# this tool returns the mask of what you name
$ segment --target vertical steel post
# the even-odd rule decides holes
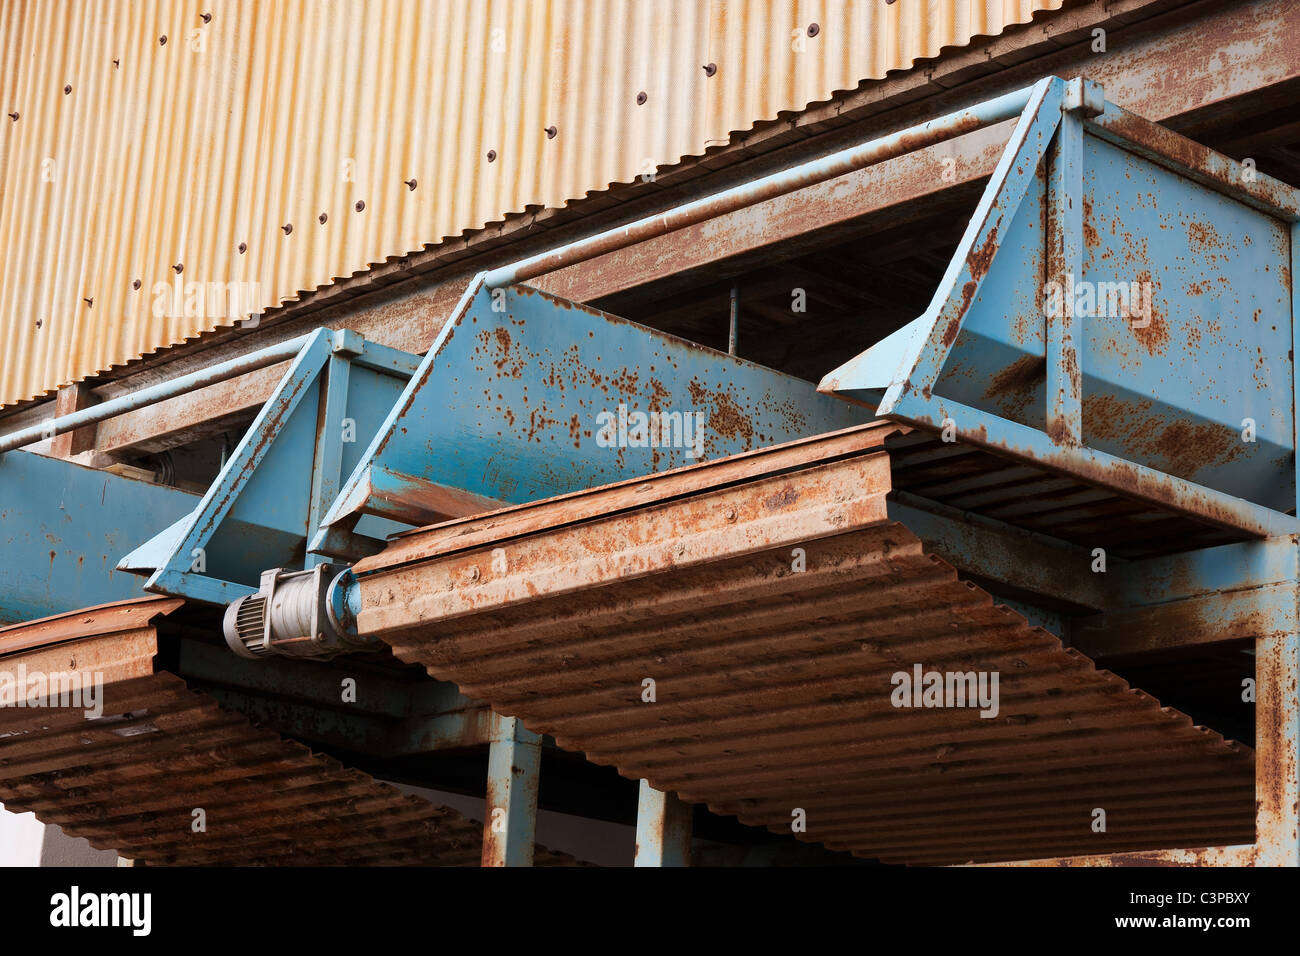
[[[317,418],[317,430],[306,541],[311,542],[320,529],[321,522],[340,490],[344,477],[341,473],[344,435],[352,357],[360,354],[364,347],[358,334],[349,329],[335,334],[333,350],[326,363],[326,372],[322,378]],[[326,557],[308,552],[305,557],[305,567],[310,568],[330,560]]]
[[[1297,699],[1297,687],[1300,680],[1300,634],[1293,632],[1287,634],[1274,634],[1256,639],[1256,829],[1255,866],[1300,866],[1300,709]]]
[[[485,867],[532,866],[533,862],[540,762],[540,737],[527,729],[515,718],[493,714],[492,720],[481,865]]]
[[[1080,321],[1074,314],[1074,284],[1082,279],[1083,242],[1082,173],[1083,119],[1079,109],[1063,109],[1061,119],[1049,157],[1047,253],[1047,283],[1056,284],[1060,290],[1058,309],[1045,309],[1046,377],[1046,431],[1055,444],[1077,446],[1082,442],[1081,407],[1081,376],[1076,331]]]
[[[682,801],[674,794],[657,791],[643,778],[640,782],[636,831],[636,852],[634,866],[639,867],[684,867],[690,865],[690,849],[692,829],[692,806]]]

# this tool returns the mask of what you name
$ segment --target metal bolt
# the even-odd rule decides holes
[[[63,89],[64,94],[67,95],[72,92],[72,87],[70,84],[65,86]]]
[[[135,279],[132,283],[132,290],[139,290],[142,284],[141,279]]]
[[[12,121],[16,122],[19,118],[20,114],[16,111],[13,111],[8,114]]]
[[[323,212],[319,215],[318,220],[320,224],[325,224],[328,219],[328,215]]]
[[[547,127],[545,131],[546,135],[548,139],[554,139],[558,133],[558,129],[553,125]]]
[[[237,248],[238,253],[242,255],[246,252],[247,248],[246,243],[241,242]]]
[[[37,318],[35,322],[36,327],[39,331],[43,324],[43,319]]]
[[[358,200],[355,205],[354,209],[358,212],[364,211],[365,206],[364,201]]]
[[[172,266],[173,270],[178,274],[182,273],[184,268],[183,263],[178,263]]]
[[[486,156],[488,162],[491,163],[495,161],[497,157],[497,152],[493,149],[488,149]]]
[[[413,177],[412,179],[404,181],[404,184],[407,185],[410,191],[414,191],[418,184],[418,180]]]
[[[734,507],[727,507],[725,514],[726,520],[730,521],[734,521],[737,517],[737,513]]]
[[[715,75],[718,69],[716,63],[711,62],[704,65],[703,69],[707,77],[711,77]]]
[[[209,23],[212,18],[212,14],[207,12],[199,14],[203,23]]]
[[[166,35],[162,35],[159,39],[160,46],[165,46],[167,41]]]
[[[641,91],[637,93],[636,102],[638,106],[643,105],[647,102],[648,96],[645,91]]]
[[[87,305],[89,307],[93,307],[94,300],[92,296],[91,298],[83,298],[83,300]]]
[[[816,37],[820,32],[820,27],[818,23],[814,22],[807,27],[806,33],[809,38]]]
[[[113,58],[112,62],[116,70],[120,67],[120,58]]]
[[[281,227],[286,236],[292,233],[293,227],[291,223],[287,223]]]

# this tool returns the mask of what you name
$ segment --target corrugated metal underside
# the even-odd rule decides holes
[[[940,437],[922,430],[890,438],[891,475],[894,489],[1012,525],[1130,559],[1135,559],[1249,540],[1252,536],[1238,528],[1212,523],[1208,518],[1188,515],[1021,460],[989,452],[970,444],[943,441]]]
[[[1061,7],[1062,0],[914,0],[903,3],[787,0],[342,0],[183,0],[143,3],[10,1],[0,6],[0,249],[0,404],[18,401],[270,307],[386,260],[537,206],[559,206],[726,142],[729,134],[859,84]],[[234,316],[213,300],[215,285],[247,282]]]
[[[118,629],[69,642],[67,626],[58,626],[58,646],[31,646],[21,628],[0,630],[0,651],[26,646],[0,659],[0,674],[78,672],[103,674],[103,717],[89,721],[79,706],[47,709],[0,707],[0,802],[14,812],[29,811],[100,848],[152,865],[415,865],[478,866],[481,852],[481,826],[451,809],[433,805],[259,728],[205,695],[190,690],[178,676],[154,668],[159,638],[146,621],[160,612],[159,602],[146,601],[77,615],[96,631],[95,614],[111,614]],[[573,858],[537,848],[536,865],[573,865]],[[203,810],[206,831],[194,832],[195,810]]]
[[[746,822],[788,833],[797,810],[806,812],[806,840],[891,862],[934,864],[1254,842],[1253,751],[1194,724],[1001,606],[931,554],[908,529],[885,518],[891,426],[877,425],[420,531],[359,565],[363,591],[362,629],[380,635],[397,654],[593,760]],[[998,672],[1001,704],[997,717],[982,718],[977,709],[895,707],[891,677],[920,663],[926,671]],[[1098,807],[1106,812],[1105,833],[1092,830]],[[654,680],[654,702],[644,701],[646,679]]]

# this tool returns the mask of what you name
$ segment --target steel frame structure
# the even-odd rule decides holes
[[[935,433],[952,421],[958,440],[1240,532],[1251,540],[1218,549],[1151,559],[1130,569],[1148,580],[1190,571],[1187,598],[1251,591],[1250,627],[1257,630],[1259,820],[1255,845],[1146,855],[1152,861],[1297,865],[1297,739],[1296,518],[1258,490],[1236,495],[1239,469],[1208,463],[1177,475],[1165,461],[1088,442],[1085,377],[1096,365],[1098,346],[1067,320],[1048,319],[1037,342],[1042,347],[1042,418],[1022,421],[966,400],[947,363],[964,361],[988,382],[1033,349],[1034,335],[1005,335],[1007,303],[1018,302],[1017,257],[998,253],[1028,240],[1016,234],[1018,209],[1038,179],[1049,228],[1039,240],[1048,277],[1085,276],[1085,208],[1100,192],[1087,193],[1085,156],[1090,139],[1175,174],[1182,203],[1214,192],[1286,225],[1286,258],[1278,265],[1296,275],[1299,209],[1294,190],[1266,178],[1246,179],[1240,166],[1104,102],[1095,84],[1046,79],[1031,88],[686,206],[479,276],[424,360],[329,329],[221,368],[227,378],[293,356],[289,370],[199,507],[129,557],[123,567],[152,570],[148,589],[221,604],[252,589],[247,573],[298,557],[307,566],[327,555],[353,557],[372,552],[391,524],[366,535],[356,522],[376,518],[411,525],[644,474],[682,463],[640,460],[611,475],[582,471],[581,456],[568,456],[566,483],[546,482],[512,498],[502,482],[484,481],[482,464],[412,474],[430,435],[440,434],[438,383],[485,372],[475,345],[455,331],[483,322],[480,332],[491,336],[494,314],[531,334],[535,325],[587,330],[607,348],[649,333],[581,306],[540,296],[517,283],[963,133],[1018,117],[1015,129],[929,313],[823,381],[823,389],[869,404],[882,416]],[[511,718],[494,717],[487,735],[491,748],[485,864],[526,864],[531,854],[540,740]],[[3,437],[0,451],[59,434],[219,380],[211,373]],[[667,865],[683,859],[683,809],[642,787],[647,859]],[[237,535],[248,527],[278,530],[284,542],[253,545],[229,573],[211,574],[192,566],[193,550],[216,549],[219,533]],[[769,445],[846,425],[848,405],[817,405],[806,395],[798,403],[826,410],[783,432],[769,419],[762,431]],[[752,389],[747,406],[791,398],[791,385],[774,386],[770,371],[707,357]],[[990,561],[941,514],[920,508],[932,534],[970,566],[988,568]],[[1285,391],[1288,413],[1264,429],[1273,452],[1295,453],[1296,384],[1292,374]],[[1107,587],[1099,614],[1133,611],[1147,605],[1131,583]],[[351,461],[340,438],[343,422],[359,406],[361,439]],[[507,364],[554,348],[544,336],[504,354]],[[1176,384],[1163,396],[1174,412],[1187,414],[1192,394]],[[1285,289],[1291,345],[1299,303],[1292,283]],[[961,334],[974,331],[1011,348],[1012,357]],[[1268,366],[1268,386],[1284,378],[1284,369]],[[714,457],[745,449],[720,442]],[[1149,362],[1138,374],[1154,377],[1164,370]],[[375,383],[352,375],[354,367],[375,373]],[[636,389],[620,385],[619,398],[640,398]],[[1285,479],[1300,488],[1293,463]]]

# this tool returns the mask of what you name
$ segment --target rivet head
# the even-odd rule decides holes
[[[365,206],[364,201],[358,200],[355,205],[354,209],[358,212],[364,211]]]
[[[806,32],[808,37],[812,38],[817,36],[820,32],[820,27],[818,23],[815,22],[808,25]]]
[[[212,18],[212,14],[208,12],[200,13],[200,17],[203,23],[209,23]]]
[[[636,101],[637,105],[643,105],[647,102],[648,98],[648,94],[644,91],[637,92]]]
[[[737,518],[737,513],[734,507],[728,507],[725,512],[725,516],[728,521],[733,521]]]
[[[418,184],[418,179],[413,178],[404,182],[410,191],[414,191]]]
[[[37,329],[42,328],[43,324],[43,319],[37,318],[35,321],[35,325]]]
[[[703,69],[707,77],[711,77],[715,75],[718,69],[716,63],[711,62],[704,65]]]
[[[240,242],[237,248],[238,253],[242,255],[246,253],[247,249],[246,243]]]
[[[167,42],[167,35],[163,35],[159,37],[159,46],[165,46]]]
[[[135,279],[132,283],[132,290],[140,290],[142,283],[140,279]]]
[[[554,139],[558,133],[558,129],[553,125],[548,127],[544,130],[548,139]]]
[[[70,84],[65,86],[63,89],[64,94],[67,95],[72,92],[72,87]]]
[[[320,224],[325,224],[328,219],[328,215],[323,212],[318,216],[318,220]]]
[[[172,266],[175,273],[180,274],[183,272],[184,267],[183,263],[177,263]]]
[[[286,223],[281,227],[286,236],[287,235],[291,234],[293,230],[293,227],[291,223]]]
[[[495,161],[497,157],[497,153],[495,149],[489,149],[486,155],[487,161],[490,163]]]

